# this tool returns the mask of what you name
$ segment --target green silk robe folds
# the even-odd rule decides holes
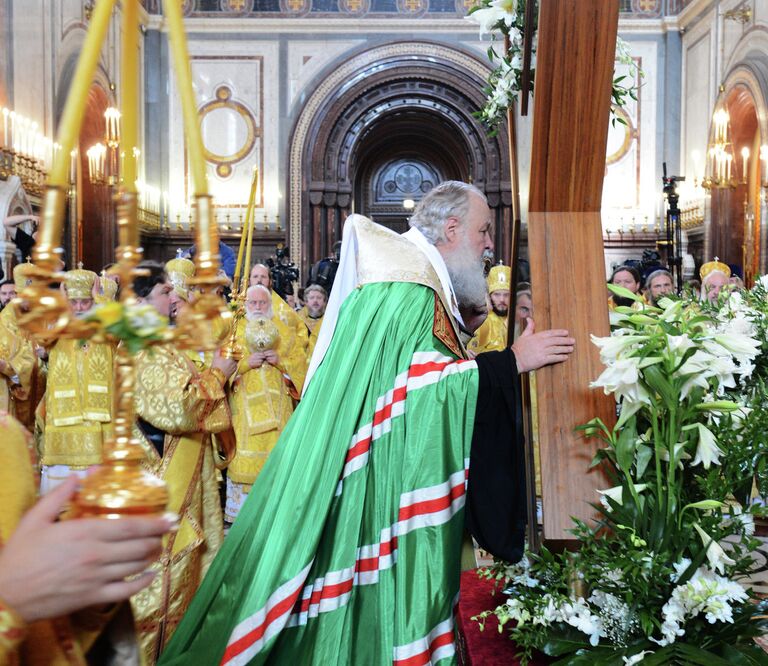
[[[451,663],[454,658],[453,617],[458,591],[466,480],[478,382],[476,362],[458,358],[435,334],[441,307],[432,288],[408,282],[376,282],[356,288],[344,302],[330,346],[298,408],[283,433],[188,612],[161,659],[161,664],[399,664]]]

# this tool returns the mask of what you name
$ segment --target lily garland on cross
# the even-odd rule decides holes
[[[506,119],[507,109],[517,101],[523,84],[523,38],[527,29],[533,30],[530,81],[530,93],[534,89],[537,25],[525,26],[525,11],[526,1],[535,2],[535,0],[478,0],[477,4],[470,8],[466,19],[479,25],[481,39],[485,35],[490,35],[491,43],[487,50],[488,59],[494,67],[488,77],[488,84],[484,91],[487,99],[482,109],[474,114],[490,129],[491,135],[496,135],[500,124]],[[627,123],[615,110],[624,106],[631,99],[637,101],[637,87],[634,82],[636,78],[642,78],[644,74],[630,53],[628,44],[617,36],[616,61],[627,73],[615,73],[612,88],[612,123]],[[504,53],[498,54],[497,45],[499,38],[503,42],[507,36],[510,48]]]

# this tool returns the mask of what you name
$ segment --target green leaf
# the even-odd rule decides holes
[[[649,446],[643,445],[639,445],[636,450],[636,476],[639,480],[644,474],[650,461],[653,457],[653,449]]]
[[[738,646],[724,645],[721,651],[723,656],[731,664],[735,666],[765,666],[768,662],[768,654],[763,650],[755,645],[743,645]]]
[[[690,508],[699,509],[713,509],[723,507],[727,505],[723,502],[712,500],[702,500],[686,505],[683,510]]]
[[[679,394],[674,389],[657,365],[652,365],[645,369],[644,374],[645,380],[652,389],[661,396],[664,403],[669,407],[675,407],[679,402]]]
[[[637,434],[633,419],[629,420],[629,425],[621,430],[615,445],[617,462],[621,469],[628,473],[634,460],[637,443]]]
[[[675,643],[676,648],[675,651],[680,657],[684,658],[685,663],[697,664],[701,666],[731,666],[729,662],[717,656],[712,652],[689,644],[681,643]]]
[[[630,299],[637,302],[643,302],[643,297],[639,295],[632,292],[624,287],[610,283],[608,283],[607,288],[614,294],[621,297]]]

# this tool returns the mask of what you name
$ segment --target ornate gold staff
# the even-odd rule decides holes
[[[116,347],[113,411],[114,434],[106,443],[104,449],[104,464],[83,482],[74,502],[75,510],[80,515],[115,517],[122,515],[151,514],[163,512],[168,500],[168,491],[165,483],[141,467],[145,454],[140,442],[132,435],[135,416],[134,392],[135,382],[135,366],[133,357],[123,343]],[[142,256],[142,250],[139,246],[136,181],[137,177],[136,151],[138,140],[137,118],[138,68],[136,58],[139,27],[138,12],[138,0],[124,0],[121,73],[122,85],[121,103],[122,133],[125,150],[123,169],[123,183],[116,198],[118,234],[117,263],[112,272],[118,275],[121,286],[120,302],[125,311],[138,304],[133,288],[133,279],[141,273],[135,269]]]
[[[233,316],[215,290],[227,283],[226,278],[219,276],[218,229],[212,221],[211,197],[208,192],[202,136],[192,83],[191,71],[186,38],[182,21],[181,4],[178,0],[164,0],[163,5],[169,29],[169,37],[182,107],[186,140],[195,192],[196,234],[195,277],[189,280],[190,285],[198,286],[201,293],[191,306],[184,309],[178,319],[176,340],[182,348],[213,349],[219,346],[229,335]]]
[[[20,325],[37,338],[64,337],[89,338],[93,336],[116,344],[120,340],[97,321],[80,321],[73,318],[63,294],[50,283],[59,278],[60,250],[56,245],[61,239],[67,181],[67,162],[79,135],[87,96],[116,0],[98,0],[92,17],[60,124],[58,140],[62,147],[53,163],[46,192],[43,215],[34,254],[35,268],[30,271],[31,283],[15,301]],[[70,515],[115,518],[125,515],[162,513],[167,505],[168,493],[163,482],[142,469],[143,448],[132,436],[134,417],[134,373],[133,360],[124,345],[117,345],[115,366],[114,433],[104,444],[104,465],[84,480],[72,503]],[[124,311],[136,303],[132,282],[141,254],[136,217],[136,167],[133,149],[137,144],[136,108],[137,76],[138,0],[123,0],[122,78],[124,87],[121,98],[125,140],[129,149],[125,169],[125,183],[118,197],[118,225],[120,242],[116,272],[120,275],[123,288],[119,307]]]
[[[240,321],[245,317],[245,300],[249,279],[252,239],[255,222],[255,215],[254,211],[256,194],[259,182],[259,170],[255,167],[250,192],[245,224],[241,230],[241,236],[233,282],[232,297],[230,307],[232,314],[232,319],[228,341],[221,351],[229,359],[241,360],[243,352],[237,342],[237,329]],[[245,262],[243,265],[244,251],[245,253]],[[247,226],[247,241],[245,230]]]

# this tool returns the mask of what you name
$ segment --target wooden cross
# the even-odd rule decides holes
[[[614,399],[588,387],[602,370],[597,349],[590,341],[590,333],[603,337],[609,334],[600,210],[605,164],[618,17],[618,2],[607,0],[541,0],[539,22],[529,200],[528,239],[536,329],[567,328],[576,339],[576,350],[568,362],[537,371],[537,387],[544,530],[545,540],[573,539],[567,530],[573,527],[571,516],[587,519],[595,513],[589,504],[598,500],[596,489],[610,485],[600,473],[587,473],[597,443],[587,443],[573,428],[599,415],[609,426],[616,420]]]

